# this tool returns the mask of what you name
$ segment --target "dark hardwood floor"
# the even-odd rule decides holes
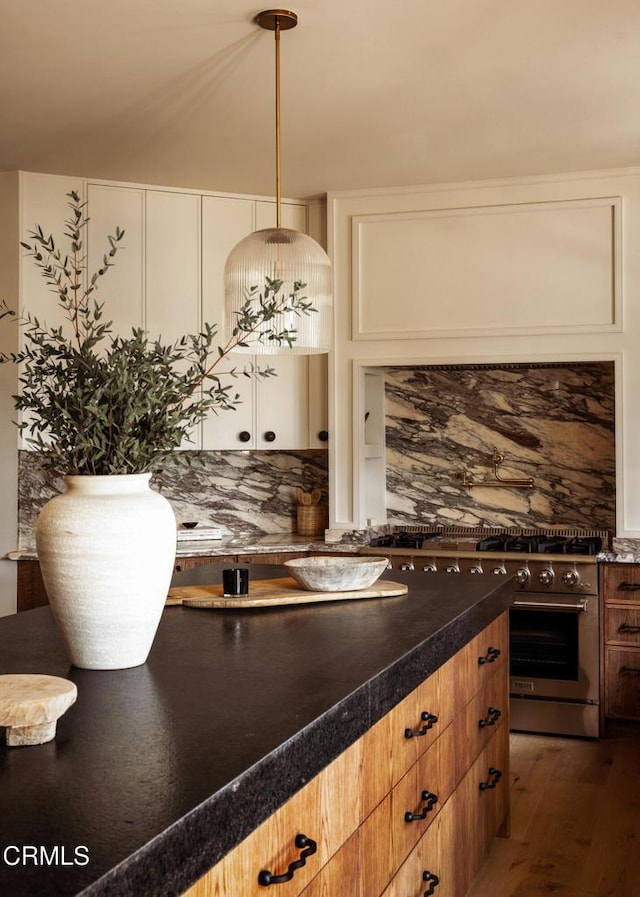
[[[511,734],[511,834],[509,839],[497,839],[467,897],[540,897],[547,894],[556,897],[640,897],[640,725],[610,723],[606,739],[599,741],[519,734]]]

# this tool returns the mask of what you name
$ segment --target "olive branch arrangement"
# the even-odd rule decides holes
[[[103,305],[95,297],[100,280],[112,266],[125,232],[118,227],[108,238],[108,248],[97,271],[84,281],[85,258],[83,239],[89,219],[78,192],[67,193],[71,214],[65,221],[65,236],[70,242],[70,253],[62,253],[52,235],[46,235],[38,224],[28,235],[31,242],[21,242],[53,293],[68,325],[50,326],[29,314],[17,320],[24,329],[23,347],[16,352],[0,353],[0,361],[19,364],[19,394],[13,397],[15,408],[25,415],[19,427],[31,434],[26,441],[43,452],[45,466],[59,473],[81,475],[108,475],[146,472],[190,438],[190,432],[208,413],[235,409],[241,400],[232,383],[223,384],[221,377],[274,377],[274,368],[251,365],[220,370],[219,365],[235,347],[255,345],[257,353],[265,340],[290,347],[295,341],[296,329],[275,330],[278,314],[310,314],[316,310],[302,293],[305,285],[297,280],[288,294],[279,280],[265,278],[264,287],[252,286],[236,318],[231,336],[223,347],[216,344],[217,326],[205,323],[199,333],[185,335],[168,345],[149,339],[143,328],[133,328],[130,336],[113,335],[112,322],[103,320]],[[0,305],[0,319],[18,316],[4,301]]]

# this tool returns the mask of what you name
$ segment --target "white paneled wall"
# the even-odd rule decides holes
[[[627,169],[546,177],[329,194],[329,250],[335,266],[336,342],[331,358],[330,428],[335,436],[330,448],[331,526],[341,529],[367,525],[369,489],[361,476],[364,454],[363,372],[378,365],[597,360],[614,360],[616,372],[617,535],[640,536],[640,292],[640,169]]]

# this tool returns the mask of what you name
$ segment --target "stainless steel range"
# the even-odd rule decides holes
[[[507,530],[454,528],[433,530],[417,527],[410,527],[371,540],[368,552],[388,555],[393,569],[413,570],[431,574],[513,576],[515,600],[510,612],[510,658],[511,728],[515,730],[594,737],[600,734],[599,616],[597,554],[609,548],[610,536],[607,532],[570,529],[537,530],[511,529]]]

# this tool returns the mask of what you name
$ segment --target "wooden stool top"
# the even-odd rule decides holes
[[[77,688],[74,682],[58,677],[36,674],[9,674],[0,676],[0,726],[7,727],[7,744],[12,745],[37,744],[51,740],[55,734],[57,721],[75,701],[77,697]]]

